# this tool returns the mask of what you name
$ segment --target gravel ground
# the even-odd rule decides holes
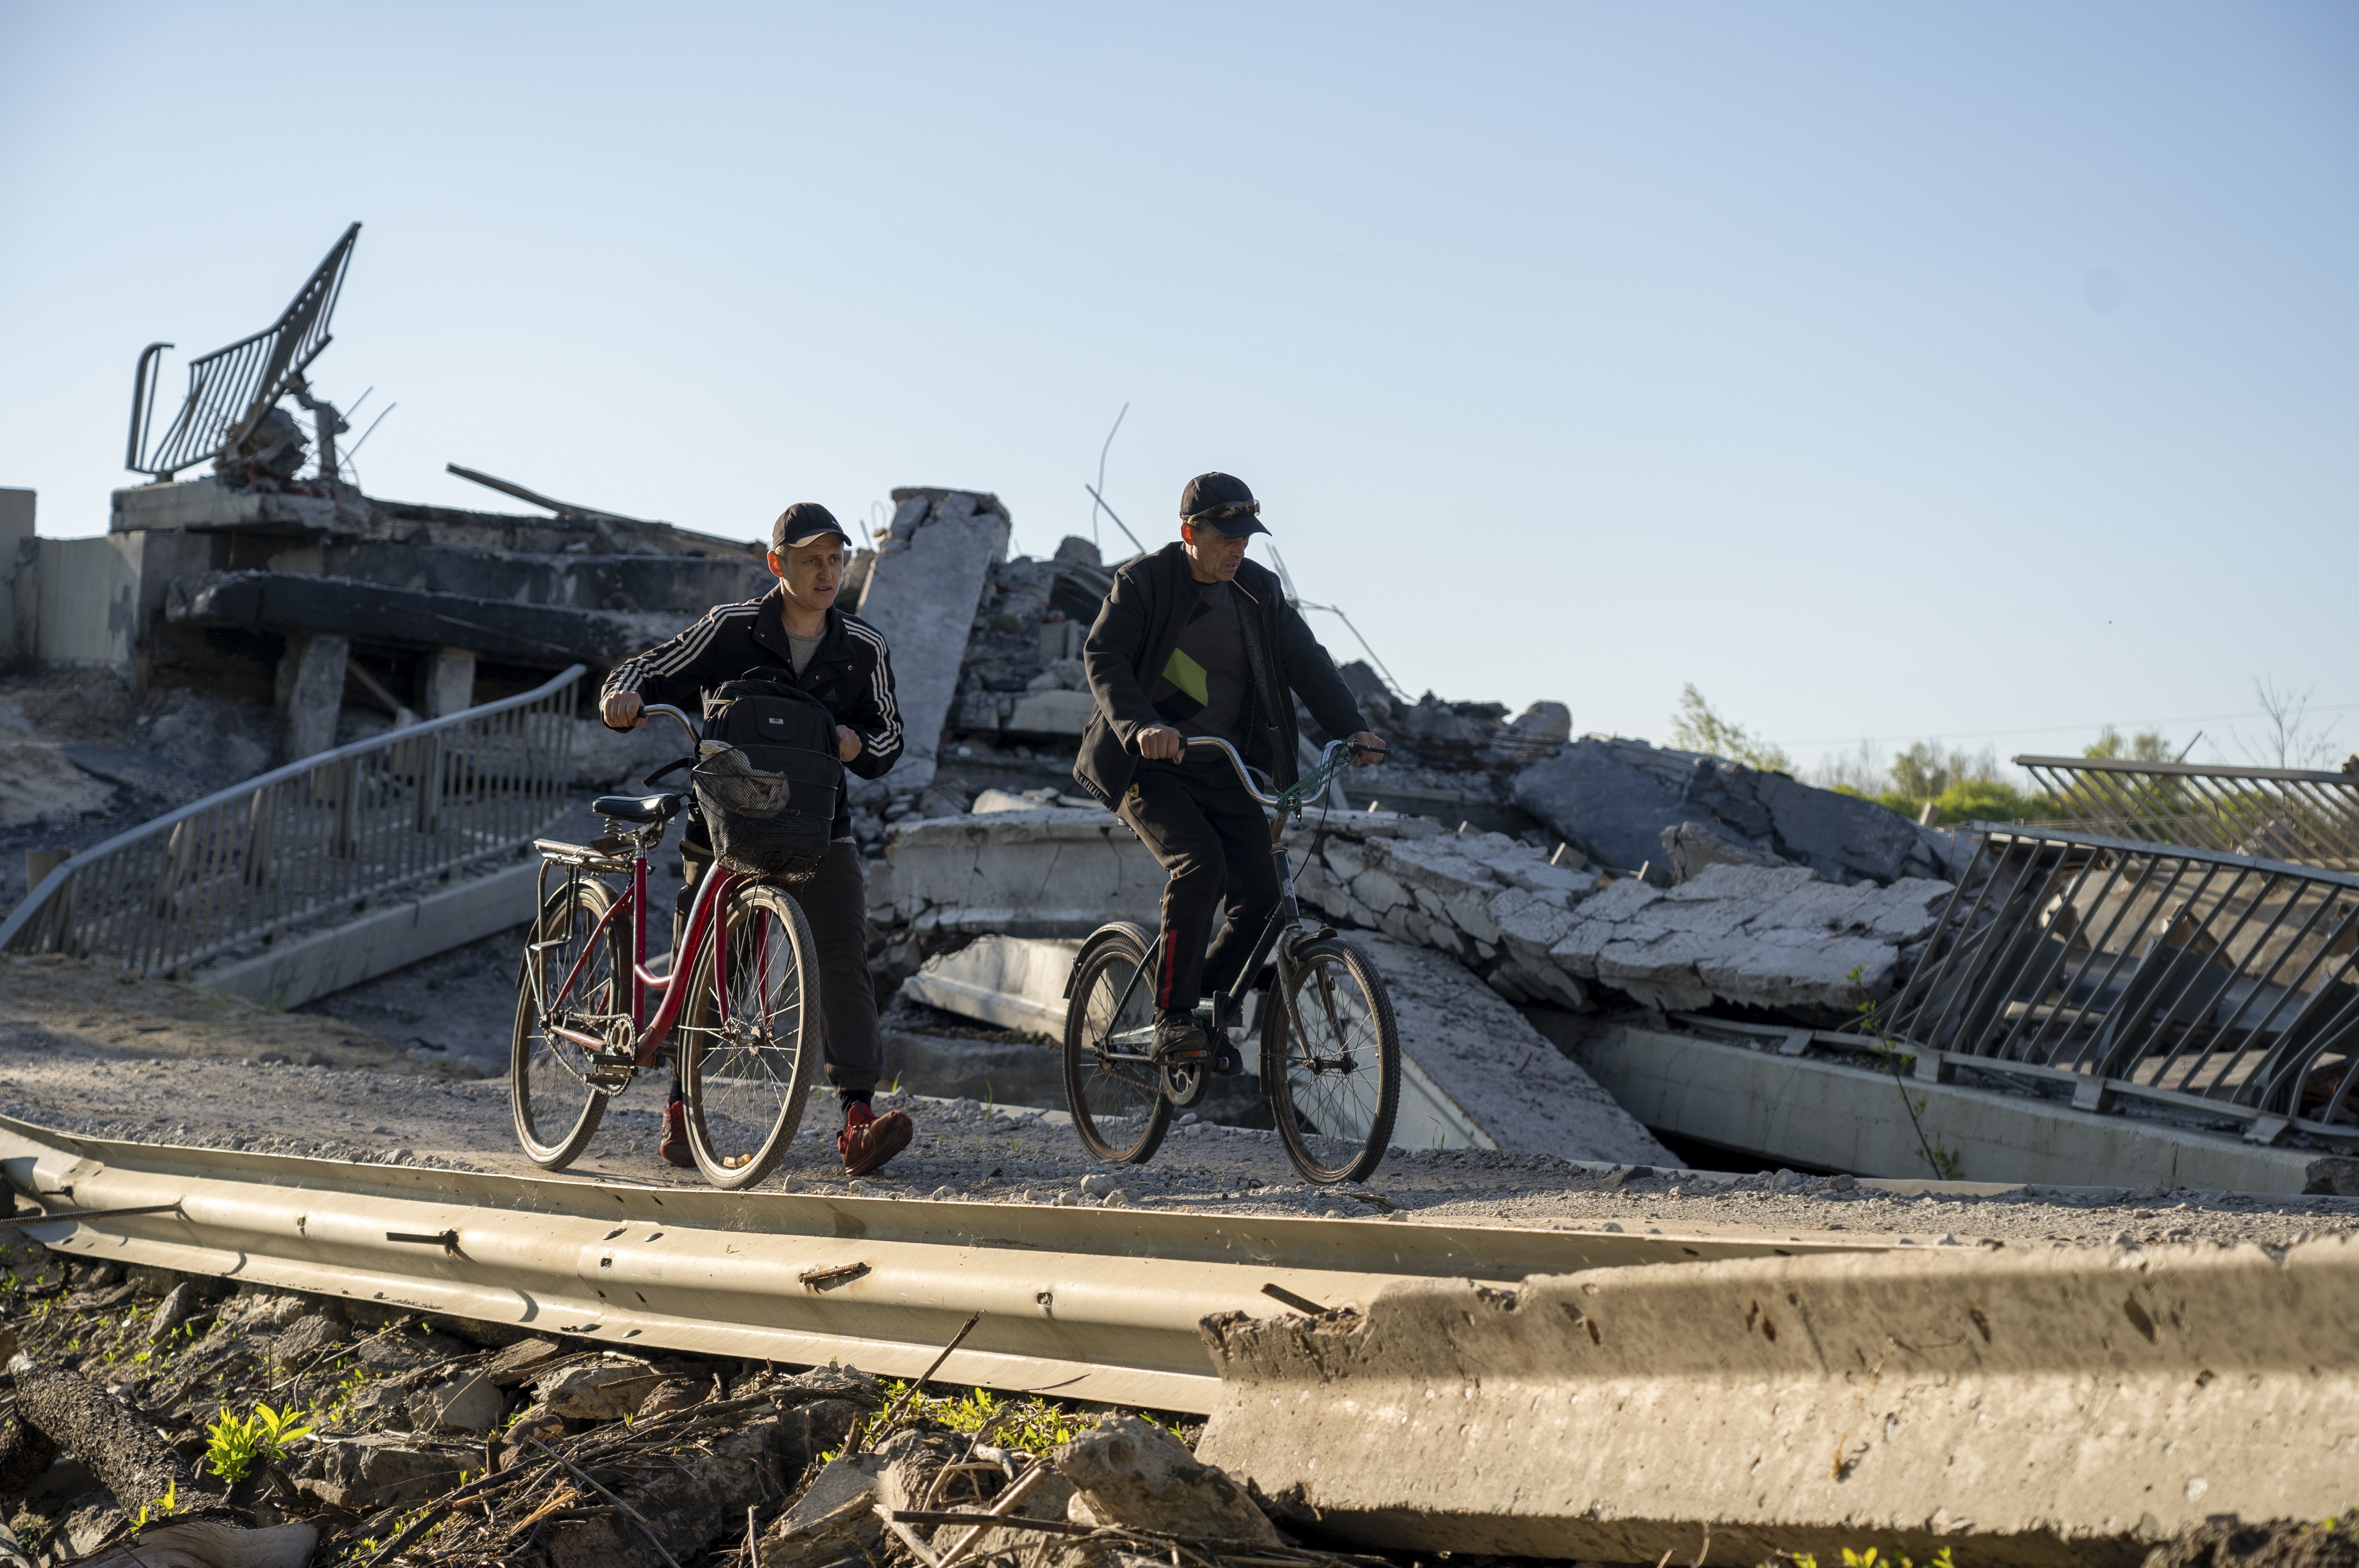
[[[847,1186],[833,1156],[834,1104],[821,1092],[773,1187],[815,1192],[1033,1203],[1116,1202],[1143,1207],[1414,1218],[1679,1235],[1843,1236],[1919,1244],[2289,1241],[2299,1236],[2359,1227],[2359,1200],[2272,1198],[2161,1191],[2005,1189],[1989,1184],[1882,1182],[1777,1173],[1740,1178],[1569,1164],[1548,1157],[1396,1149],[1365,1188],[1316,1190],[1293,1172],[1273,1134],[1197,1122],[1177,1126],[1150,1165],[1105,1167],[1086,1157],[1063,1114],[887,1094],[919,1120],[919,1140],[882,1173]],[[15,983],[0,1019],[0,1112],[66,1130],[176,1143],[531,1174],[510,1128],[505,1080],[464,1078],[372,1041],[337,1020],[268,1013],[158,981],[68,985],[54,961],[31,974],[48,987],[32,999]],[[660,1164],[653,1151],[666,1083],[657,1072],[619,1096],[572,1177],[685,1186],[698,1178]],[[266,1041],[272,1028],[328,1030],[320,1065]],[[199,1023],[148,1028],[178,1008],[203,1008]]]

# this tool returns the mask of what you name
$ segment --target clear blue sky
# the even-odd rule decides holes
[[[1565,700],[1581,727],[1662,738],[1682,681],[1809,762],[1853,736],[1989,735],[2003,750],[2076,748],[2094,724],[2249,711],[2255,675],[2359,705],[2359,11],[2347,5],[730,7],[0,4],[0,484],[38,488],[43,533],[98,532],[119,468],[134,358],[153,339],[196,354],[266,324],[348,221],[366,223],[317,385],[394,411],[357,459],[372,494],[460,505],[506,504],[441,472],[456,460],[573,500],[746,538],[797,497],[858,517],[897,484],[996,490],[1035,553],[1090,522],[1083,490],[1117,408],[1132,406],[1107,467],[1109,498],[1150,542],[1169,536],[1181,482],[1211,466],[1247,477],[1306,597],[1344,605],[1405,682],[1453,699]]]

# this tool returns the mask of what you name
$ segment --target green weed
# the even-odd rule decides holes
[[[234,1484],[245,1478],[257,1460],[274,1464],[284,1460],[290,1446],[313,1430],[305,1422],[312,1412],[274,1409],[266,1404],[256,1404],[252,1414],[243,1418],[234,1417],[225,1406],[207,1432],[206,1465],[212,1475]]]

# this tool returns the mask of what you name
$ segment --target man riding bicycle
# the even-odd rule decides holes
[[[602,719],[613,729],[637,727],[650,701],[701,713],[704,690],[752,674],[793,684],[821,702],[835,721],[838,758],[861,779],[878,779],[896,764],[904,743],[886,642],[874,627],[834,605],[849,558],[850,539],[825,506],[807,501],[790,506],[776,521],[766,564],[779,581],[763,598],[716,607],[685,632],[615,667],[602,690]],[[830,847],[818,873],[794,889],[816,939],[825,1065],[845,1107],[838,1151],[850,1176],[873,1171],[907,1147],[915,1128],[904,1111],[875,1117],[870,1103],[883,1063],[874,986],[868,971],[864,869],[851,831],[848,791],[839,792]],[[683,909],[714,855],[705,825],[692,805],[682,839]],[[670,1164],[693,1165],[677,1071],[658,1151]]]
[[[1259,505],[1243,480],[1217,472],[1197,475],[1182,490],[1180,539],[1123,567],[1087,637],[1082,659],[1095,703],[1072,775],[1136,833],[1169,875],[1161,906],[1162,943],[1155,982],[1156,1059],[1171,1066],[1216,1061],[1216,1071],[1234,1071],[1238,1059],[1219,1018],[1209,1039],[1193,1016],[1202,996],[1232,985],[1280,895],[1264,814],[1217,748],[1184,745],[1191,735],[1223,738],[1283,789],[1299,778],[1296,696],[1328,735],[1350,737],[1359,765],[1380,759],[1384,743],[1364,728],[1355,700],[1272,572],[1244,559],[1249,536],[1268,531],[1258,519]],[[1225,897],[1227,920],[1207,951],[1213,916]]]

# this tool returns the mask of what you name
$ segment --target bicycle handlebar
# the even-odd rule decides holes
[[[1245,789],[1259,804],[1287,812],[1299,810],[1303,802],[1317,796],[1332,779],[1352,764],[1352,754],[1357,749],[1372,749],[1381,756],[1385,748],[1356,747],[1349,741],[1332,741],[1323,748],[1318,767],[1289,789],[1279,795],[1264,794],[1254,782],[1248,769],[1231,742],[1213,736],[1183,736],[1183,746],[1216,747],[1226,756]]]
[[[690,719],[682,710],[669,704],[643,704],[641,711],[642,720],[647,715],[660,713],[668,716],[678,722],[686,733],[692,750],[701,743]]]

